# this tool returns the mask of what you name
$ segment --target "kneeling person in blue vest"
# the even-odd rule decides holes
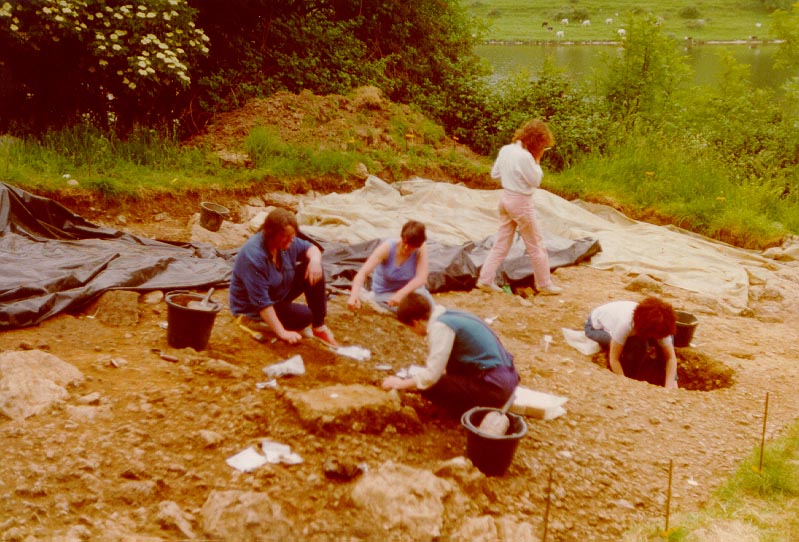
[[[440,305],[431,304],[423,295],[412,292],[403,298],[398,307],[397,316],[402,323],[409,326],[416,334],[427,337],[429,348],[425,368],[409,379],[391,375],[383,380],[382,387],[387,390],[419,390],[424,397],[458,416],[475,406],[500,407],[505,403],[519,383],[519,377],[513,362],[513,357],[503,346],[494,332],[479,318],[469,313],[447,309]]]

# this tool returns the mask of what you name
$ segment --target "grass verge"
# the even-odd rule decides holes
[[[670,518],[668,531],[664,532],[665,520],[658,526],[646,525],[631,529],[623,538],[624,542],[646,542],[667,540],[673,542],[793,542],[799,539],[799,435],[799,423],[795,423],[780,437],[766,444],[763,450],[761,469],[761,447],[754,450],[735,472],[713,495],[702,511],[691,513],[679,513]]]

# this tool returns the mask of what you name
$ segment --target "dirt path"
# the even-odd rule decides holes
[[[181,540],[185,535],[159,518],[158,503],[172,500],[193,519],[213,488],[264,491],[281,503],[292,521],[306,528],[309,541],[334,532],[342,540],[379,540],[382,531],[366,532],[348,498],[351,484],[325,478],[322,465],[330,458],[363,462],[373,468],[388,460],[423,468],[465,453],[465,433],[458,422],[438,419],[430,406],[411,394],[404,400],[416,409],[425,429],[417,434],[347,432],[328,436],[307,434],[286,402],[284,391],[345,383],[378,384],[385,374],[374,366],[387,363],[396,368],[423,361],[425,343],[393,319],[365,310],[356,316],[348,312],[342,295],[331,299],[329,323],[340,342],[370,348],[373,357],[366,363],[339,357],[315,345],[258,344],[235,327],[227,310],[218,316],[207,351],[169,349],[162,323],[167,320],[166,304],[140,305],[137,324],[115,326],[104,324],[95,307],[80,315],[59,315],[38,326],[0,333],[0,350],[42,349],[81,369],[87,380],[61,405],[24,421],[0,420],[0,491],[0,540],[132,540]],[[667,390],[614,376],[563,342],[561,327],[579,328],[590,308],[609,300],[642,296],[624,289],[630,277],[581,266],[558,269],[555,277],[565,289],[563,296],[535,298],[529,307],[516,296],[472,291],[436,295],[438,303],[495,318],[493,327],[516,357],[524,386],[568,397],[567,414],[553,421],[531,420],[507,476],[487,479],[474,513],[516,516],[541,531],[549,472],[553,474],[554,498],[549,527],[550,541],[619,541],[622,532],[638,522],[663,522],[669,461],[673,461],[672,513],[697,509],[737,464],[759,445],[765,394],[770,393],[768,435],[772,437],[799,412],[799,395],[795,394],[799,337],[794,310],[779,306],[762,319],[715,314],[686,302],[684,292],[664,286],[663,297],[700,318],[692,350],[735,371],[734,385],[712,391]],[[237,474],[224,460],[263,436],[287,443],[305,460],[300,466],[266,466],[250,474]],[[280,390],[257,389],[262,367],[299,353],[304,357],[307,375],[280,381]],[[94,392],[98,409],[89,417],[78,406]],[[214,367],[209,358],[223,360],[241,369],[233,374]],[[170,237],[169,227],[146,223],[141,228]],[[164,361],[152,349],[176,356],[177,362]],[[547,352],[540,346],[546,334],[555,338]],[[447,522],[442,540],[458,526]],[[213,296],[226,304],[226,289]]]

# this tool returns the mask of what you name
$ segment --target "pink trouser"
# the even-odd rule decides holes
[[[535,209],[532,196],[503,190],[499,205],[500,224],[496,240],[482,268],[478,281],[482,283],[493,283],[498,269],[507,255],[512,245],[513,237],[517,227],[526,247],[527,252],[531,258],[536,288],[551,286],[551,282],[548,253],[543,245],[535,215]]]

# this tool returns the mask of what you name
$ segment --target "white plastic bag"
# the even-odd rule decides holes
[[[601,348],[599,344],[591,339],[588,338],[582,330],[574,330],[566,328],[562,328],[562,331],[564,338],[568,344],[587,356],[591,356],[599,352]]]

